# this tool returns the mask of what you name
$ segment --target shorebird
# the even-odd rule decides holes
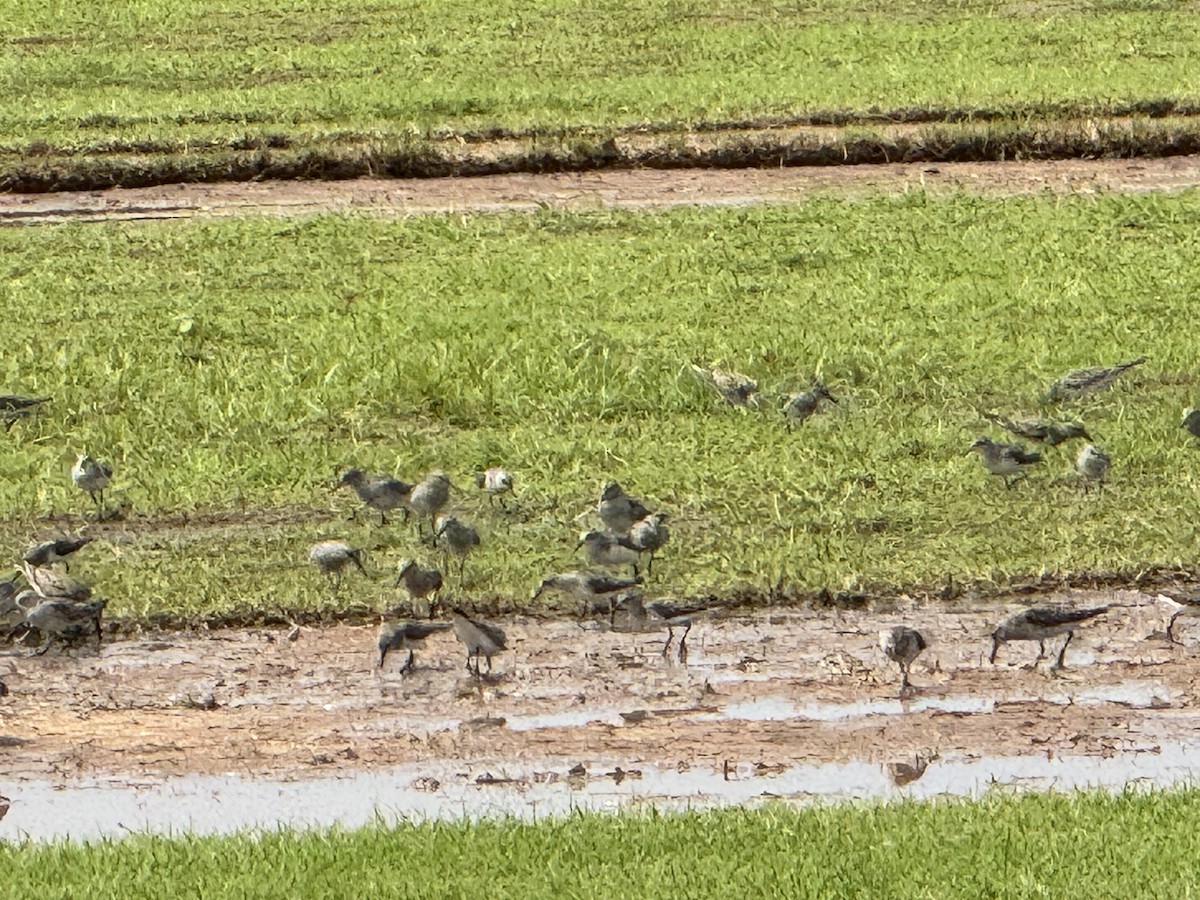
[[[1085,427],[1079,422],[1061,422],[1035,417],[1014,420],[991,412],[982,412],[983,416],[1016,436],[1054,446],[1071,439],[1080,437],[1090,441],[1092,440]]]
[[[1181,617],[1200,617],[1200,592],[1178,593],[1169,594],[1160,592],[1158,598],[1170,604],[1175,610],[1169,621],[1166,632],[1169,641],[1176,642],[1173,631],[1176,620]]]
[[[602,574],[582,572],[569,572],[552,575],[544,579],[534,592],[531,599],[536,601],[545,591],[552,590],[560,592],[580,601],[583,605],[582,615],[586,616],[593,611],[598,601],[603,602],[605,608],[611,616],[615,608],[616,598],[622,594],[641,591],[641,578],[625,579],[613,578]]]
[[[919,631],[902,625],[879,631],[879,646],[887,657],[898,664],[902,675],[901,695],[910,687],[909,674],[910,666],[921,653],[927,648],[928,644]]]
[[[479,656],[483,655],[487,660],[489,674],[492,667],[492,657],[507,647],[505,634],[500,628],[469,618],[461,609],[453,608],[452,613],[453,629],[456,637],[467,647],[467,670],[480,678]],[[471,662],[473,656],[475,660],[475,666],[472,671]]]
[[[36,655],[43,655],[49,648],[55,638],[68,644],[87,635],[94,635],[98,653],[102,638],[101,620],[106,601],[100,598],[86,602],[81,602],[65,599],[44,599],[29,608],[24,619],[26,625],[37,630],[46,639]]]
[[[435,568],[424,568],[411,559],[406,558],[399,561],[397,578],[394,586],[398,587],[403,585],[411,600],[421,600],[434,595],[435,599],[430,601],[431,612],[436,602],[436,594],[440,591],[443,585],[443,578],[441,572]]]
[[[730,405],[741,406],[757,405],[758,383],[750,377],[732,370],[727,370],[715,365],[707,368],[693,363],[691,367],[694,374],[703,382],[709,385]]]
[[[351,468],[344,472],[335,486],[335,490],[344,486],[350,486],[365,505],[381,512],[381,525],[388,525],[387,512],[398,509],[402,510],[406,522],[408,517],[408,503],[413,487],[403,481],[383,475],[369,476],[359,469]]]
[[[460,560],[460,588],[463,586],[466,560],[473,550],[481,544],[479,534],[475,528],[462,522],[453,516],[441,516],[437,522],[437,529],[433,537],[435,547],[440,539],[443,543],[443,550],[447,555],[446,566],[449,570],[449,555],[457,556]]]
[[[628,535],[620,535],[598,531],[590,531],[581,535],[580,539],[575,548],[576,552],[582,548],[590,565],[617,568],[624,566],[631,566],[633,575],[637,576],[641,552]]]
[[[1051,401],[1056,401],[1079,397],[1086,393],[1102,390],[1111,386],[1115,379],[1129,369],[1146,362],[1147,356],[1143,356],[1108,367],[1081,368],[1068,372],[1050,385],[1048,396]]]
[[[709,608],[703,605],[692,604],[690,605],[660,601],[654,602],[646,606],[640,596],[629,596],[622,599],[615,609],[627,615],[626,626],[623,630],[642,631],[654,628],[660,629],[664,627],[668,630],[668,637],[661,651],[663,658],[667,657],[670,647],[674,640],[674,628],[684,628],[679,641],[677,653],[679,662],[686,663],[688,657],[686,642],[687,637],[696,619],[708,612]]]
[[[109,485],[113,472],[111,464],[105,461],[99,461],[86,453],[81,453],[71,471],[72,479],[75,485],[89,494],[100,510],[103,505],[103,491]]]
[[[62,538],[42,542],[29,549],[24,556],[24,561],[33,567],[44,567],[60,561],[69,569],[66,558],[84,547],[94,540],[90,537],[79,537],[75,538]]]
[[[7,581],[0,582],[0,628],[8,629],[11,637],[12,630],[18,627],[24,621],[26,610],[24,605],[18,601],[18,593],[16,587],[15,579]],[[27,594],[32,598],[37,596],[31,591],[27,590],[20,593]]]
[[[808,391],[791,394],[787,399],[783,408],[785,423],[789,432],[793,429],[794,425],[801,423],[817,411],[821,400],[826,400],[837,405],[838,400],[832,396],[824,385],[818,382]]]
[[[1184,410],[1181,426],[1189,432],[1193,437],[1200,438],[1200,410],[1188,408]]]
[[[49,401],[51,397],[28,397],[17,395],[0,395],[0,417],[4,420],[6,429],[10,429],[17,420],[36,411],[40,404]]]
[[[419,483],[413,487],[409,500],[409,505],[413,512],[424,519],[428,519],[431,535],[435,529],[434,521],[448,502],[451,485],[448,475],[441,471],[433,471]]]
[[[1052,668],[1057,669],[1065,667],[1064,659],[1066,650],[1073,637],[1074,631],[1079,625],[1108,611],[1110,606],[1076,610],[1060,608],[1029,608],[1015,614],[1002,622],[992,633],[993,646],[989,661],[994,665],[1000,644],[1010,641],[1039,641],[1039,654],[1032,665],[1036,666],[1045,655],[1045,640],[1063,634],[1068,635]]]
[[[512,474],[506,469],[501,467],[493,467],[475,475],[475,484],[488,495],[489,505],[494,505],[495,501],[499,500],[502,509],[506,509],[505,495],[514,492],[514,483]]]
[[[400,668],[399,673],[404,674],[414,669],[414,645],[421,644],[426,638],[435,633],[447,630],[451,627],[450,623],[440,622],[416,622],[408,621],[399,623],[385,623],[381,625],[378,636],[379,659],[376,668],[382,669],[388,652],[401,648],[407,650],[408,654],[405,664]]]
[[[52,600],[67,600],[73,602],[82,603],[91,599],[92,589],[90,585],[52,568],[35,566],[23,561],[19,567],[34,593],[39,597]]]
[[[655,553],[665,545],[669,539],[669,528],[664,524],[670,516],[664,512],[655,512],[634,523],[629,533],[629,538],[634,547],[641,553],[649,554],[646,569],[647,576],[651,574]]]
[[[649,515],[650,511],[638,500],[629,496],[618,482],[608,482],[602,492],[597,511],[606,529],[615,534],[625,534],[629,532],[633,524]]]
[[[970,446],[966,453],[979,452],[982,465],[990,474],[1002,477],[1007,488],[1011,488],[1010,476],[1023,474],[1025,469],[1041,461],[1041,455],[1034,451],[1028,451],[1020,445],[998,443],[986,437],[981,437]]]
[[[1077,456],[1075,464],[1076,470],[1083,482],[1085,494],[1090,491],[1090,486],[1094,482],[1102,489],[1106,475],[1111,464],[1111,460],[1108,454],[1094,445],[1089,443],[1082,447]]]
[[[310,559],[317,567],[322,574],[329,575],[335,588],[340,584],[341,572],[347,565],[353,564],[365,575],[367,574],[362,561],[362,551],[341,540],[325,540],[312,545],[309,552]]]

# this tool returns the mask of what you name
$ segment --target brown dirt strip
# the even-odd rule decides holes
[[[363,179],[330,182],[282,181],[250,183],[183,184],[156,187],[45,194],[0,194],[0,224],[50,224],[68,221],[95,221],[246,216],[297,216],[332,212],[392,216],[456,212],[534,211],[540,209],[657,209],[684,206],[730,206],[795,202],[816,196],[853,197],[918,190],[939,194],[963,191],[988,196],[1052,193],[1061,195],[1185,190],[1200,185],[1200,155],[1153,159],[1096,159],[992,163],[898,164],[726,170],[615,169],[595,172],[547,175],[515,174],[471,178]]]

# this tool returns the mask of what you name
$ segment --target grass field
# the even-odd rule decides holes
[[[1013,3],[739,2],[709,3],[660,0],[636,4],[405,2],[254,2],[233,7],[221,0],[147,1],[89,7],[64,20],[55,7],[8,2],[0,84],[6,96],[29,99],[0,109],[0,175],[41,167],[61,174],[88,169],[99,184],[173,177],[240,177],[271,169],[262,155],[302,171],[309,156],[371,158],[381,167],[400,156],[418,168],[431,138],[505,130],[508,134],[594,140],[579,153],[597,153],[604,135],[649,125],[682,134],[699,123],[826,120],[834,113],[854,119],[980,117],[1028,130],[1033,119],[1063,120],[1140,111],[1195,113],[1200,94],[1200,11],[1187,2],[1017,4]],[[228,166],[204,170],[204,160],[220,157]],[[1002,127],[992,140],[1014,140]],[[1171,127],[1191,134],[1190,121]]]
[[[480,522],[486,546],[468,568],[468,596],[502,605],[521,603],[544,573],[581,564],[570,552],[584,513],[609,477],[676,516],[671,547],[649,588],[655,594],[812,589],[1116,569],[1191,562],[1198,546],[1190,517],[1168,514],[1200,489],[1191,439],[1178,427],[1180,410],[1195,401],[1191,318],[1200,199],[1194,196],[937,200],[917,194],[899,198],[740,210],[434,217],[391,222],[349,218],[66,227],[0,231],[6,274],[0,293],[10,337],[0,367],[4,389],[54,395],[46,414],[13,427],[0,454],[4,553],[21,549],[37,517],[89,509],[66,475],[79,447],[112,459],[118,471],[109,501],[129,503],[133,515],[246,510],[244,524],[191,529],[147,524],[93,552],[86,568],[119,614],[314,609],[330,599],[304,557],[312,539],[337,533],[367,547],[378,571],[405,555],[429,558],[409,528],[345,522],[352,498],[330,493],[335,469],[352,464],[413,479],[439,466],[455,477],[462,514]],[[1081,418],[1115,459],[1110,488],[1084,497],[1070,471],[1075,444],[1046,450],[1043,467],[1010,491],[962,452],[985,427],[980,408]],[[724,359],[772,389],[801,388],[820,375],[842,402],[789,435],[770,399],[761,411],[729,409],[691,377],[689,361]],[[1051,379],[1072,367],[1110,363],[1145,353],[1151,360],[1107,393],[1055,409],[1038,401]],[[502,462],[518,474],[519,513],[490,513],[470,482],[471,472]],[[382,607],[397,599],[388,582],[350,579],[337,604]],[[299,509],[283,516],[254,512],[269,506]]]
[[[798,897],[1185,897],[1200,874],[1196,861],[1197,839],[1191,824],[1200,809],[1195,791],[1169,793],[991,798],[978,803],[900,804],[750,811],[733,810],[681,815],[577,816],[531,824],[493,822],[368,828],[357,832],[275,833],[257,838],[135,837],[119,842],[24,847],[0,845],[0,858],[7,873],[1,895],[122,897],[244,894],[252,896],[318,895],[327,897],[424,896],[551,897],[575,896]]]

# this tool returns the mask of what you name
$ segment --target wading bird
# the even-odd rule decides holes
[[[838,400],[832,396],[825,386],[818,382],[808,391],[791,394],[787,399],[783,408],[785,423],[789,432],[797,425],[816,413],[822,400],[837,404]]]
[[[451,629],[451,623],[439,622],[414,622],[408,621],[399,623],[382,623],[378,636],[379,659],[376,668],[381,669],[389,652],[398,649],[407,650],[408,654],[406,661],[399,671],[401,675],[413,670],[415,657],[414,646],[423,643],[426,638],[435,633]]]
[[[879,634],[879,646],[887,657],[898,664],[902,675],[901,694],[910,688],[909,674],[911,665],[920,654],[927,648],[928,644],[919,631],[899,624],[893,628],[881,630]]]
[[[1039,641],[1039,653],[1031,667],[1036,666],[1045,655],[1045,640],[1066,633],[1066,638],[1053,669],[1065,668],[1065,653],[1076,628],[1081,624],[1107,612],[1110,606],[1076,610],[1060,608],[1031,608],[1018,612],[1005,620],[992,632],[993,646],[989,661],[994,665],[1000,644],[1012,641]]]
[[[986,437],[981,437],[970,446],[965,453],[978,452],[983,466],[991,474],[1003,478],[1007,490],[1011,488],[1010,476],[1022,476],[1029,467],[1041,461],[1041,455],[1034,451],[1027,451],[1023,446],[996,442]]]
[[[500,628],[469,618],[461,609],[453,608],[452,613],[453,628],[456,638],[465,645],[467,652],[467,670],[480,678],[479,655],[486,657],[489,674],[492,668],[492,656],[506,649],[506,636]],[[473,670],[471,664],[472,656],[475,663]]]
[[[493,505],[498,499],[502,509],[506,509],[505,495],[514,493],[514,482],[512,474],[506,469],[501,467],[493,467],[475,475],[475,484],[487,494],[489,505]]]
[[[368,476],[358,468],[350,468],[342,474],[335,488],[350,486],[365,505],[380,512],[382,525],[388,524],[387,513],[397,509],[401,510],[406,521],[408,516],[408,503],[413,487],[400,480],[384,475]]]
[[[983,416],[1016,436],[1054,446],[1074,438],[1092,439],[1083,425],[1077,422],[1060,422],[1037,417],[1033,417],[1015,420],[994,413],[984,412]]]
[[[340,585],[341,573],[346,566],[353,564],[364,576],[367,574],[362,561],[362,551],[341,540],[325,540],[312,545],[309,552],[309,557],[321,573],[329,576],[335,589]]]
[[[113,472],[111,464],[105,461],[100,461],[85,453],[80,453],[71,472],[73,483],[82,490],[86,491],[96,504],[98,510],[103,508],[103,491],[110,483]]]
[[[1057,401],[1074,398],[1110,387],[1117,378],[1129,369],[1142,364],[1148,359],[1144,356],[1109,367],[1082,368],[1070,371],[1051,384],[1047,395],[1051,401]]]

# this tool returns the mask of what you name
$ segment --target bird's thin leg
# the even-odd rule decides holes
[[[688,653],[686,643],[686,639],[691,628],[690,622],[686,627],[684,632],[680,640],[678,650],[678,661],[683,664],[687,664]]]
[[[466,557],[464,556],[460,563],[460,580],[459,578],[460,589],[464,588],[465,580],[465,569]]]
[[[414,666],[414,651],[410,648],[408,652],[408,656],[406,662],[399,671],[400,674],[404,674],[412,670]]]
[[[646,569],[646,574],[648,578],[652,575],[652,569],[654,558],[654,553],[655,552],[651,551],[648,558]]]
[[[666,658],[669,648],[673,641],[673,628],[668,625],[668,639],[664,645],[662,651],[662,656]]]
[[[472,656],[471,652],[468,648],[466,660],[466,669],[469,673],[472,672],[471,664],[471,660]]]
[[[1073,631],[1069,631],[1067,634],[1067,638],[1063,645],[1056,662],[1053,668],[1057,670],[1065,668],[1065,652],[1073,637]]]
[[[491,654],[486,656],[488,667],[487,671],[489,675],[492,670],[492,658]]]
[[[52,636],[47,636],[41,647],[36,651],[34,655],[39,656],[43,656],[48,650],[52,642]]]
[[[1173,614],[1166,630],[1169,642],[1176,643],[1175,639],[1173,635],[1173,627],[1177,618],[1178,618],[1182,611]]]
[[[385,511],[381,510],[381,527],[388,525],[388,520]]]

